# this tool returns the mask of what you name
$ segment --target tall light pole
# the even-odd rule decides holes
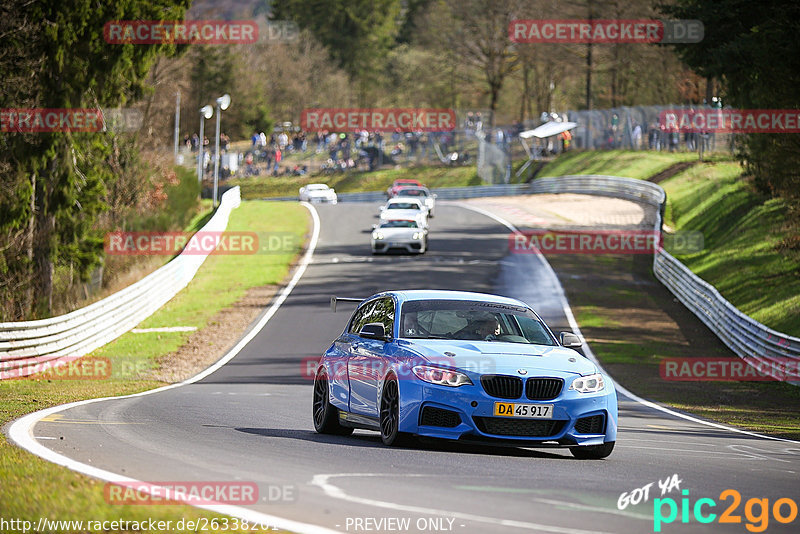
[[[197,170],[198,182],[202,185],[203,172],[204,166],[203,155],[204,126],[205,120],[211,118],[213,113],[213,109],[209,104],[200,109],[201,121],[200,127],[199,148]]]
[[[218,182],[220,158],[219,148],[220,142],[220,127],[221,111],[225,110],[230,106],[231,99],[229,94],[224,94],[223,96],[216,99],[216,106],[217,110],[216,121],[215,161],[214,169],[213,198],[212,204],[215,209],[217,205],[218,187]]]
[[[180,91],[177,91],[176,98],[175,122],[174,131],[174,154],[175,164],[178,164],[179,146],[180,117]]]

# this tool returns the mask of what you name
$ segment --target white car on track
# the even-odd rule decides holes
[[[326,203],[337,204],[338,198],[334,189],[325,184],[309,184],[299,189],[299,197],[300,201],[304,201],[312,203]]]
[[[371,245],[373,254],[387,253],[391,250],[404,250],[410,253],[425,253],[427,249],[428,237],[428,231],[419,225],[415,219],[388,219],[382,221],[380,225],[375,226],[372,233]]]
[[[428,211],[428,217],[432,218],[434,216],[435,200],[437,196],[436,194],[432,194],[428,188],[423,186],[410,186],[397,189],[393,197],[394,198],[415,198],[421,200],[425,205]]]
[[[381,222],[391,219],[400,219],[415,220],[420,228],[427,228],[428,209],[422,201],[416,198],[406,197],[394,198],[389,200],[381,207],[380,214]]]

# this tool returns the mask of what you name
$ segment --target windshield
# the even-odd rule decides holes
[[[545,326],[532,311],[524,307],[489,302],[445,300],[408,301],[402,307],[400,337],[416,339],[447,339],[504,342],[553,346],[557,344]]]
[[[316,191],[327,190],[329,186],[325,185],[312,184],[308,186],[307,185],[307,190],[312,191]]]
[[[390,220],[381,224],[380,228],[418,228],[418,224],[414,221],[406,220]]]
[[[418,197],[420,196],[427,197],[428,193],[424,190],[418,189],[402,189],[398,192],[398,196],[403,196]]]
[[[396,203],[392,203],[388,205],[387,209],[393,209],[414,210],[420,210],[420,205],[413,203],[405,203],[400,202]]]

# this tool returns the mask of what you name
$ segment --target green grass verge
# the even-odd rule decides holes
[[[774,329],[795,336],[800,336],[800,253],[780,248],[780,242],[798,230],[787,225],[786,214],[788,207],[781,199],[772,199],[754,193],[743,178],[740,166],[732,161],[697,165],[661,183],[668,195],[666,223],[678,231],[694,231],[703,233],[704,249],[696,253],[676,256],[693,272],[716,287],[724,297],[744,313]]]
[[[536,176],[541,177],[589,174],[597,174],[646,179],[660,172],[677,163],[687,161],[695,161],[699,158],[696,153],[684,152],[664,152],[642,151],[612,150],[608,151],[574,151],[566,152],[544,166]]]
[[[140,326],[196,326],[201,329],[217,312],[233,303],[252,287],[279,283],[287,276],[290,265],[302,246],[309,222],[307,211],[297,204],[270,202],[245,202],[231,213],[228,231],[250,231],[289,232],[296,236],[296,248],[275,254],[239,255],[216,255],[208,258],[188,287],[148,319]],[[39,517],[68,520],[171,520],[209,518],[222,516],[187,506],[113,506],[106,503],[103,494],[104,483],[75,473],[40,459],[10,444],[4,435],[0,435],[0,501],[5,519],[13,518],[37,521]],[[78,400],[135,393],[163,385],[158,382],[113,376],[107,380],[14,380],[0,382],[0,425],[33,411]],[[110,358],[113,368],[149,369],[155,365],[156,358],[178,348],[187,337],[186,333],[128,334],[97,351],[95,355]],[[195,226],[201,225],[203,216],[197,216],[193,222]]]

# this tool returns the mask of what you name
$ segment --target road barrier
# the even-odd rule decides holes
[[[521,184],[505,184],[431,189],[431,192],[437,195],[437,199],[448,200],[454,200],[471,198],[527,194],[531,193],[529,183]],[[337,193],[338,202],[384,202],[387,198],[386,193],[382,191],[369,191],[371,192]],[[274,201],[298,201],[298,196],[264,198],[261,200]]]
[[[34,321],[0,323],[0,379],[25,376],[40,370],[42,366],[68,362],[85,355],[113,340],[134,327],[152,314],[172,298],[191,281],[208,255],[182,253],[168,263],[154,272],[124,289],[88,306],[60,316]],[[240,189],[236,187],[223,194],[219,208],[201,231],[206,232],[220,232],[226,229],[230,212],[240,205]]]
[[[748,363],[762,369],[775,369],[771,376],[786,378],[786,358],[800,361],[800,339],[773,330],[744,314],[723,297],[713,286],[704,281],[661,247],[654,253],[653,270],[657,279],[664,285],[738,356]],[[530,188],[530,193],[564,193],[587,194],[615,197],[649,204],[659,209],[655,230],[661,232],[666,196],[664,189],[651,182],[627,178],[596,175],[539,178],[533,181]],[[800,385],[800,378],[794,365],[794,371],[789,371],[796,380],[788,380],[794,385]]]

